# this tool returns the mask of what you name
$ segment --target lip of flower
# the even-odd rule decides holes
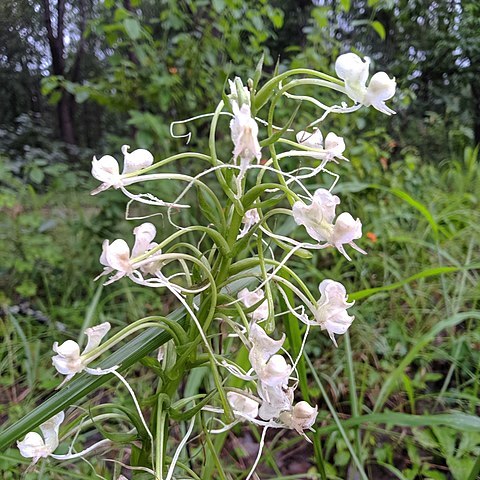
[[[125,185],[127,175],[150,166],[153,164],[154,158],[152,154],[147,150],[143,149],[137,149],[130,153],[128,151],[130,147],[124,144],[121,149],[124,156],[124,167],[121,175],[119,165],[116,159],[109,155],[102,156],[99,160],[94,156],[92,162],[92,167],[91,172],[93,177],[102,182],[102,184],[91,192],[93,196],[111,187],[117,189]]]
[[[59,444],[58,436],[60,424],[64,421],[64,412],[62,411],[45,422],[40,427],[41,432],[42,430],[43,437],[35,432],[28,432],[23,441],[17,441],[17,446],[19,449],[21,455],[26,458],[32,458],[32,462],[35,463],[41,458],[45,458],[52,454]]]
[[[286,426],[295,430],[300,434],[304,434],[304,430],[310,429],[315,422],[318,412],[318,407],[312,407],[305,401],[300,401],[295,405],[291,411],[282,412],[279,418]]]
[[[278,386],[288,385],[288,380],[292,371],[292,367],[288,365],[285,359],[282,355],[274,354],[269,360],[257,373],[260,381],[265,384],[272,387]]]

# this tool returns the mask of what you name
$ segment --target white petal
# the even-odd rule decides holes
[[[227,398],[234,411],[239,412],[252,418],[256,418],[258,414],[259,406],[258,402],[244,395],[240,394],[236,392],[227,392]]]
[[[269,386],[282,386],[288,384],[288,380],[292,370],[282,355],[273,355],[261,371],[257,372],[258,376],[262,383],[264,383]]]
[[[41,457],[47,457],[51,452],[44,442],[42,438],[38,433],[34,432],[28,432],[23,441],[17,441],[17,446],[19,449],[21,455],[26,458],[32,458],[34,463]]]
[[[130,261],[130,250],[127,243],[122,239],[117,239],[109,245],[107,244],[102,255],[101,260],[105,259],[104,265],[108,266],[120,272],[128,272],[131,270]]]
[[[105,322],[93,327],[87,328],[84,333],[88,336],[88,341],[86,346],[82,353],[85,354],[99,346],[102,340],[108,332],[110,330],[111,326],[109,322]]]
[[[65,358],[78,358],[80,355],[80,347],[75,341],[71,340],[67,340],[59,346],[57,342],[54,343],[53,348],[54,352]]]
[[[335,70],[338,76],[345,81],[345,90],[351,99],[362,104],[366,93],[366,82],[368,78],[370,61],[367,56],[364,61],[357,55],[353,53],[347,53],[338,57],[335,64]]]
[[[361,238],[362,234],[362,224],[358,217],[355,221],[349,212],[345,212],[337,217],[334,227],[333,234],[331,242],[337,247],[338,245],[347,244],[353,241],[353,240]]]
[[[122,152],[124,155],[124,166],[122,174],[127,174],[148,167],[153,164],[154,158],[152,154],[148,150],[144,149],[137,149],[130,153],[128,152],[129,146],[125,144],[122,148]]]
[[[343,137],[339,137],[334,132],[329,132],[325,140],[325,149],[329,152],[331,156],[344,159],[343,154],[346,148],[345,143]]]
[[[135,238],[135,243],[132,250],[132,258],[142,255],[152,248],[152,242],[156,235],[156,227],[152,223],[146,222],[137,227],[133,231]]]
[[[58,436],[59,432],[59,428],[61,424],[64,420],[65,416],[63,410],[39,426],[43,434],[45,440],[45,444],[49,449],[51,453],[57,448],[59,443]]]
[[[240,157],[243,160],[248,163],[254,158],[261,159],[261,148],[258,139],[258,126],[254,119],[251,116],[250,108],[247,104],[243,104],[239,110],[238,105],[234,109],[234,117],[230,123],[231,135],[234,146],[233,154],[234,158]]]
[[[264,298],[264,293],[262,289],[256,292],[250,292],[246,287],[238,293],[238,297],[247,308],[248,308],[254,305]],[[259,307],[249,314],[250,318],[255,322],[260,322],[267,319],[269,314],[268,303],[266,299],[261,303]]]
[[[335,215],[335,208],[340,202],[338,196],[331,194],[327,189],[319,189],[315,192],[311,205],[306,205],[301,201],[296,202],[292,208],[293,218],[298,225],[303,225],[311,237],[320,242],[325,241],[329,241],[333,230],[332,222]]]
[[[280,340],[275,340],[268,336],[261,326],[259,326],[255,323],[251,323],[249,334],[249,339],[252,344],[252,347],[249,353],[249,359],[255,371],[261,370],[264,366],[270,357],[280,350],[285,340],[285,334],[283,334]]]
[[[274,418],[278,418],[281,412],[291,410],[293,401],[294,393],[293,388],[282,388],[282,386],[269,386],[259,381],[258,392],[263,401],[259,411],[259,416],[264,420],[269,420]]]
[[[310,133],[305,131],[301,131],[296,134],[297,143],[298,143],[310,148],[323,149],[323,137],[321,132],[319,129],[315,129],[313,133]]]

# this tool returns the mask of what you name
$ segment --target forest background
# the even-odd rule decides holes
[[[89,174],[91,157],[119,151],[121,144],[150,149],[158,159],[183,147],[185,139],[170,136],[170,122],[213,111],[228,78],[252,76],[260,56],[265,53],[265,79],[275,68],[308,67],[332,73],[337,55],[350,51],[369,56],[376,68],[396,77],[398,89],[391,106],[398,113],[389,119],[365,108],[354,116],[328,117],[327,127],[346,137],[348,165],[341,166],[342,192],[354,192],[355,210],[364,223],[364,244],[370,255],[351,264],[330,255],[317,255],[304,269],[303,275],[314,287],[327,267],[357,296],[356,320],[347,339],[334,351],[328,345],[329,340],[318,334],[308,348],[319,380],[323,380],[333,413],[313,376],[311,388],[320,410],[318,429],[323,438],[329,478],[356,478],[351,453],[331,420],[334,415],[349,433],[370,478],[474,480],[480,469],[479,381],[480,373],[480,329],[468,312],[478,309],[480,232],[478,146],[480,139],[480,4],[474,0],[369,0],[365,1],[169,0],[3,0],[0,4],[0,317],[0,421],[13,422],[35,407],[59,383],[43,365],[50,360],[51,346],[59,331],[68,339],[90,325],[108,320],[113,324],[133,320],[152,311],[170,312],[174,300],[119,282],[106,291],[92,281],[99,271],[98,259],[103,238],[124,237],[130,227],[124,221],[124,199],[115,193],[92,200],[88,193],[96,184]],[[309,448],[291,438],[288,448],[272,448],[262,469],[280,479],[316,468]],[[251,462],[251,437],[238,428],[225,470],[235,472]],[[12,448],[0,454],[0,468],[6,480],[19,478],[11,466],[22,461]],[[193,124],[191,146],[200,149],[208,142],[208,128],[200,122]],[[146,388],[152,372],[140,365],[131,376],[139,392]],[[63,466],[54,466],[42,478],[63,478]],[[84,464],[77,464],[68,473],[83,478]],[[315,118],[313,110],[297,120],[303,126]],[[98,396],[109,396],[107,386]],[[186,132],[177,126],[176,136]]]

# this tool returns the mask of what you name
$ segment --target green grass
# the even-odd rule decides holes
[[[356,256],[351,264],[332,252],[316,253],[311,261],[293,260],[297,272],[315,293],[319,282],[326,276],[344,282],[356,303],[354,310],[356,321],[335,350],[324,333],[313,331],[307,345],[301,388],[320,408],[313,448],[288,431],[268,437],[267,448],[258,469],[262,478],[307,478],[290,474],[284,456],[298,452],[310,459],[311,478],[348,479],[358,478],[460,480],[474,480],[480,467],[480,427],[478,423],[480,372],[479,288],[480,214],[479,204],[480,180],[476,152],[471,150],[464,160],[439,167],[417,165],[412,173],[407,166],[389,172],[369,163],[363,167],[353,160],[350,169],[368,168],[369,183],[344,183],[341,189],[357,193],[346,197],[341,207],[360,217],[365,225],[361,246],[369,251],[368,257]],[[85,327],[106,320],[118,326],[154,311],[172,310],[158,294],[136,288],[123,281],[105,290],[89,281],[98,273],[97,258],[100,243],[86,249],[84,236],[72,234],[82,227],[67,222],[60,228],[63,236],[71,235],[61,251],[67,266],[74,250],[77,271],[56,261],[55,266],[38,266],[34,273],[40,287],[35,297],[30,298],[31,307],[45,312],[48,322],[9,309],[19,298],[12,288],[3,301],[6,314],[1,319],[0,372],[0,420],[11,422],[22,418],[48,397],[58,382],[49,367],[53,340],[76,338]],[[217,457],[210,456],[204,471],[219,472],[222,461],[222,478],[244,478],[256,453],[246,452],[250,427],[237,426],[228,436],[205,438],[205,448],[224,449]],[[26,479],[96,478],[91,466],[78,460],[73,466],[41,461],[38,476],[28,473]],[[155,375],[145,367],[137,366],[129,371],[129,380],[144,403],[148,403]],[[107,399],[131,407],[127,393],[108,384],[102,386],[85,407]],[[13,447],[0,455],[0,470],[7,472],[5,478],[18,478],[17,464],[27,466]],[[189,394],[212,389],[211,379],[193,370],[183,384]],[[89,456],[96,473],[112,479],[113,466]],[[202,444],[193,442],[190,453],[193,465],[203,455]],[[294,351],[301,341],[299,328],[287,332]],[[321,451],[325,475],[318,466]],[[367,231],[376,234],[376,241],[368,239]],[[94,238],[101,237],[106,229],[100,228]]]

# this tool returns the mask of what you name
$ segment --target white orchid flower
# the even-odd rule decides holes
[[[99,160],[93,157],[91,170],[93,177],[102,182],[101,185],[91,192],[93,196],[111,187],[117,189],[121,187],[125,184],[125,175],[145,168],[153,164],[154,158],[152,154],[147,149],[137,149],[130,153],[128,152],[129,146],[124,144],[121,149],[124,156],[124,164],[122,173],[120,175],[120,168],[116,159],[109,155],[102,156]]]
[[[105,322],[94,327],[87,328],[84,333],[88,338],[87,344],[82,353],[80,355],[80,347],[76,341],[68,340],[60,345],[56,341],[53,345],[53,351],[58,355],[52,356],[52,364],[59,373],[66,376],[60,387],[72,378],[76,374],[84,370],[88,371],[87,364],[94,359],[85,359],[84,355],[91,351],[99,346],[102,340],[111,328],[110,322]]]
[[[313,149],[321,150],[317,158],[329,161],[335,161],[336,158],[348,161],[343,155],[346,147],[343,137],[339,137],[334,132],[329,132],[324,142],[322,133],[319,129],[315,128],[312,134],[305,131],[301,131],[296,134],[297,143]]]
[[[104,267],[104,270],[95,280],[116,271],[117,273],[111,276],[103,285],[107,285],[116,281],[123,277],[132,275],[134,271],[138,269],[145,273],[152,273],[158,270],[158,266],[154,260],[141,265],[136,265],[133,259],[146,253],[157,245],[153,240],[156,235],[156,227],[152,224],[147,222],[134,229],[135,241],[132,252],[124,239],[117,239],[110,244],[109,240],[105,240],[102,245],[102,253],[99,260]]]
[[[234,148],[233,153],[234,159],[240,158],[241,174],[244,173],[251,161],[255,158],[259,161],[261,158],[261,148],[258,139],[258,126],[255,120],[251,115],[250,106],[244,103],[240,108],[236,102],[232,102],[232,108],[234,116],[230,123],[231,137],[234,144]]]
[[[315,422],[318,412],[318,407],[312,407],[305,401],[300,401],[295,405],[291,411],[285,411],[280,414],[279,419],[288,427],[295,430],[300,434],[303,435],[305,430],[310,429]]]
[[[35,432],[28,432],[23,441],[17,441],[17,446],[19,449],[21,455],[26,458],[32,458],[32,462],[35,464],[40,458],[45,458],[51,455],[59,445],[59,441],[58,437],[60,424],[64,421],[64,412],[62,411],[41,425],[39,426],[44,438],[39,434]]]
[[[381,112],[390,115],[395,113],[393,110],[386,106],[385,102],[394,96],[396,87],[396,82],[394,78],[390,78],[385,72],[378,72],[372,76],[368,86],[366,84],[368,77],[370,60],[367,56],[364,61],[357,55],[353,53],[349,53],[338,56],[335,65],[335,70],[339,78],[343,79],[345,83],[345,89],[348,96],[356,102],[368,106],[372,106]]]
[[[259,407],[259,403],[248,396],[235,392],[227,392],[227,399],[235,413],[239,413],[242,418],[246,416],[252,419],[256,418],[258,415]]]
[[[321,281],[319,286],[320,298],[315,307],[315,323],[321,326],[322,330],[327,330],[330,337],[336,346],[335,334],[345,334],[355,317],[347,314],[347,309],[353,306],[354,302],[348,302],[346,290],[344,286],[339,282],[328,279]]]
[[[311,204],[307,205],[302,201],[296,202],[292,208],[293,218],[298,225],[303,225],[311,237],[319,242],[326,242],[325,246],[331,245],[338,249],[348,260],[351,260],[344,248],[345,243],[349,245],[356,250],[363,254],[367,254],[352,241],[361,238],[362,234],[362,225],[359,219],[354,220],[350,213],[345,212],[339,215],[334,223],[336,205],[340,203],[338,196],[331,194],[327,189],[319,189],[315,191]]]
[[[253,208],[246,211],[244,216],[241,222],[245,225],[237,237],[237,239],[244,237],[250,230],[250,229],[260,221],[260,217],[256,208]]]
[[[388,115],[395,114],[395,111],[386,106],[385,101],[390,99],[394,96],[396,88],[396,82],[394,78],[390,78],[385,72],[378,72],[372,76],[364,98],[363,104],[367,106],[371,105],[379,111]]]
[[[248,308],[254,305],[264,298],[264,293],[261,289],[255,292],[250,292],[246,287],[238,293],[238,297],[244,305]],[[260,322],[265,320],[268,318],[269,312],[267,299],[265,299],[260,306],[256,308],[253,312],[249,313],[249,316],[253,322]]]

